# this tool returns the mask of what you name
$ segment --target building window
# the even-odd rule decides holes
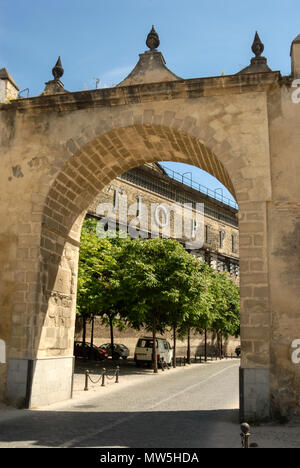
[[[226,234],[224,230],[222,229],[220,229],[219,232],[219,248],[223,249],[221,248],[223,248],[224,241]]]
[[[205,242],[208,244],[212,243],[211,242],[211,229],[209,225],[206,225],[205,228]]]
[[[232,236],[232,251],[233,253],[237,253],[237,236],[238,235],[234,234]]]
[[[113,202],[113,209],[115,212],[118,208],[119,200],[119,189],[118,187],[114,189]]]

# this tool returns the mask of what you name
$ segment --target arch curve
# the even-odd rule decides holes
[[[195,128],[191,133],[177,128],[148,124],[138,124],[131,126],[114,129],[98,136],[78,148],[78,142],[67,143],[73,154],[70,159],[58,174],[49,191],[45,204],[43,215],[43,226],[47,226],[67,235],[80,214],[84,212],[100,191],[116,177],[129,170],[148,162],[171,161],[186,163],[200,168],[214,176],[236,197],[236,192],[231,178],[225,166],[203,142],[192,133],[197,133]]]

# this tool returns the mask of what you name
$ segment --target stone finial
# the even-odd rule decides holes
[[[257,32],[256,32],[253,44],[252,45],[252,50],[256,57],[260,57],[264,50],[264,45],[261,41],[259,36]]]
[[[251,64],[247,67],[240,71],[238,74],[257,73],[262,73],[271,72],[272,70],[268,67],[267,63],[267,59],[261,55],[263,53],[264,49],[264,45],[261,40],[257,32],[256,32],[252,46],[252,50],[255,55],[256,56],[251,59]]]
[[[150,50],[148,50],[141,54],[139,54],[139,60],[135,67],[123,81],[116,86],[130,86],[139,84],[175,81],[182,79],[176,75],[167,68],[165,60],[161,52],[156,49],[160,43],[159,37],[153,26],[147,37],[146,43]]]
[[[67,92],[64,88],[64,86],[60,79],[63,75],[64,74],[64,70],[61,63],[61,60],[60,55],[55,65],[52,70],[52,72],[54,79],[49,81],[45,83],[47,85],[46,86],[42,94],[43,95],[48,95],[65,93]]]
[[[59,56],[57,61],[55,65],[52,70],[52,73],[55,81],[57,81],[63,76],[64,72],[64,70],[61,63],[61,57]]]
[[[148,48],[152,51],[157,49],[157,48],[160,44],[159,36],[158,35],[154,28],[154,26],[152,26],[152,28],[150,32],[147,37],[146,44]]]

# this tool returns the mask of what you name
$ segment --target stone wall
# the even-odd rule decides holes
[[[119,331],[115,326],[114,331],[114,339],[115,343],[121,343],[128,347],[130,351],[130,357],[134,358],[134,353],[138,338],[144,336],[151,336],[151,332],[143,329],[139,331],[134,330],[129,328],[125,330]],[[101,324],[101,318],[95,317],[94,324],[94,339],[93,341],[96,346],[99,346],[106,343],[110,343],[110,328]],[[192,356],[200,354],[204,355],[204,336],[198,333],[192,331],[191,336],[191,350]],[[231,337],[227,339],[223,339],[223,353],[230,355],[235,353],[235,348],[240,345],[240,339],[238,338]],[[216,353],[218,349],[217,338],[214,334],[208,333],[207,336],[207,347],[208,353]],[[187,346],[187,339],[181,340],[177,338],[177,345],[176,347],[178,356],[186,356]],[[77,317],[76,321],[75,336],[75,340],[82,341],[82,319]],[[91,343],[91,322],[88,322],[86,332],[86,341]],[[173,342],[172,331],[167,331],[163,336],[168,339],[171,344]]]

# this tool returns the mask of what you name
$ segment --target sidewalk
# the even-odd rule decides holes
[[[258,448],[300,448],[300,422],[298,418],[295,418],[294,420],[284,425],[272,423],[260,425],[261,426],[252,426],[250,430],[251,434],[250,439],[250,444],[254,443],[258,444]]]

